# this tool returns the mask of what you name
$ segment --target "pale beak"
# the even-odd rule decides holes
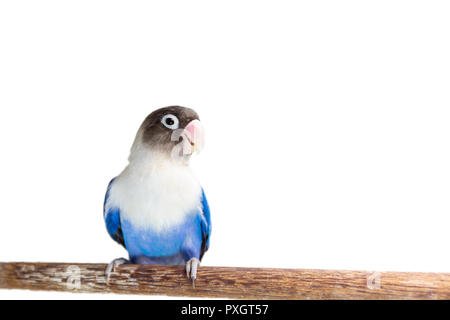
[[[202,126],[200,121],[198,120],[192,120],[185,128],[183,134],[188,140],[192,148],[192,153],[196,152],[200,152],[203,149],[205,141],[204,132],[203,126]]]

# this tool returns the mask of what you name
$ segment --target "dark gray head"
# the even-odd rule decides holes
[[[200,150],[203,146],[203,130],[200,123],[198,114],[192,109],[179,106],[168,106],[154,111],[146,117],[139,130],[141,137],[143,143],[155,150],[171,153],[178,146],[183,142],[188,143],[189,146],[193,147],[190,154],[196,150]],[[190,151],[185,151],[185,156]]]

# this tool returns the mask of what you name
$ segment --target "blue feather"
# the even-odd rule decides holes
[[[204,249],[202,253],[203,256],[204,252],[208,250],[210,242],[210,237],[212,228],[211,224],[210,211],[209,205],[208,203],[203,188],[202,190],[202,204],[203,218],[202,220],[201,227],[203,238],[205,242],[204,245]]]
[[[134,226],[132,221],[121,219],[120,208],[116,207],[111,207],[106,210],[106,204],[109,198],[111,187],[115,180],[115,178],[109,183],[105,198],[104,207],[104,218],[107,230],[111,237],[126,248],[133,263],[158,264],[183,264],[190,259],[194,257],[201,260],[204,254],[209,248],[211,229],[210,209],[203,189],[202,188],[201,209],[193,209],[180,224],[167,228],[162,232],[157,231],[150,228],[141,229]]]
[[[120,208],[109,208],[106,213],[106,204],[109,198],[110,194],[110,190],[115,178],[109,183],[105,197],[104,204],[104,218],[107,230],[112,239],[125,247],[123,236],[121,225],[120,214]]]

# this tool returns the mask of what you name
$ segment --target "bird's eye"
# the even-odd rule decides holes
[[[177,117],[171,114],[166,114],[161,120],[162,124],[166,127],[172,130],[178,129],[179,127],[179,121]]]

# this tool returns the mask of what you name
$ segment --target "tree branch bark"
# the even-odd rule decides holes
[[[86,293],[106,293],[155,295],[244,299],[450,299],[450,273],[373,272],[259,268],[212,267],[200,267],[195,289],[186,277],[183,266],[121,265],[107,284],[104,272],[106,268],[106,264],[50,263],[0,263],[0,289],[18,289],[64,291]]]

